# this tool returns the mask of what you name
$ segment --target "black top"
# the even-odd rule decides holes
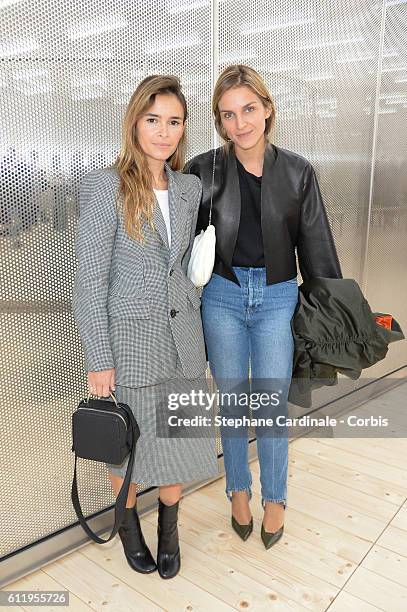
[[[261,190],[262,176],[259,177],[247,171],[237,157],[236,158],[239,179],[241,202],[241,211],[239,227],[235,248],[232,261],[232,266],[245,267],[265,267],[264,253],[261,220]]]
[[[306,158],[268,142],[265,147],[261,193],[266,200],[262,203],[261,219],[267,286],[294,278],[298,273],[296,254],[297,248],[298,262],[303,281],[317,277],[343,279],[328,217],[325,209],[314,168]],[[194,174],[201,179],[203,187],[202,200],[199,209],[196,234],[207,227],[211,200],[213,195],[213,223],[216,227],[216,252],[214,273],[240,286],[239,281],[231,265],[239,227],[240,211],[240,199],[239,178],[235,153],[232,146],[229,155],[223,155],[223,147],[219,147],[215,162],[215,174],[212,180],[214,149],[199,154],[186,165],[184,172]]]

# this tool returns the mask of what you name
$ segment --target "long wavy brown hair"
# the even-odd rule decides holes
[[[138,141],[136,133],[136,124],[140,117],[153,105],[157,94],[172,94],[176,96],[183,106],[184,116],[184,124],[187,118],[187,106],[185,98],[182,92],[179,78],[172,75],[152,75],[145,78],[139,85],[131,97],[126,110],[122,126],[122,133],[121,150],[113,165],[119,173],[120,181],[118,207],[123,213],[125,229],[129,236],[140,241],[145,241],[141,228],[146,220],[154,230],[153,211],[156,200],[153,190],[153,176],[148,165],[146,157]],[[173,170],[181,170],[185,164],[186,138],[184,131],[176,150],[167,161]]]
[[[230,89],[245,85],[249,87],[260,99],[263,105],[267,110],[271,110],[271,114],[265,121],[265,129],[264,134],[266,141],[271,142],[271,132],[275,125],[276,109],[274,101],[264,81],[258,72],[246,65],[237,64],[228,66],[219,76],[216,82],[212,98],[212,111],[214,119],[215,127],[218,133],[225,142],[223,148],[225,153],[230,152],[231,143],[222,124],[219,109],[219,101],[223,94]]]

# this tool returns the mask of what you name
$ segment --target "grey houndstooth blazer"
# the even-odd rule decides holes
[[[77,265],[72,302],[74,315],[84,350],[86,371],[97,371],[116,368],[116,384],[135,387],[159,383],[174,377],[178,357],[185,377],[191,379],[205,374],[206,358],[200,310],[200,295],[186,274],[193,243],[202,188],[198,177],[173,171],[166,162],[171,231],[171,248],[169,246],[165,222],[159,206],[154,207],[155,232],[147,222],[143,224],[144,244],[129,237],[125,230],[122,216],[117,211],[115,203],[119,185],[119,177],[115,168],[97,169],[86,175],[81,184],[79,198],[80,215],[77,229],[75,246]]]

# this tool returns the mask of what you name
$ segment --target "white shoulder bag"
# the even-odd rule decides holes
[[[211,224],[213,194],[216,152],[214,148],[212,178],[211,195],[208,227],[195,237],[189,262],[187,272],[187,276],[193,283],[198,288],[207,284],[211,277],[215,260],[215,253],[216,239],[215,226]]]

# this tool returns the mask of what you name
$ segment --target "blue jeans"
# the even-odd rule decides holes
[[[233,267],[241,286],[214,273],[202,293],[202,320],[210,368],[220,394],[227,393],[233,389],[243,391],[250,389],[251,394],[256,389],[279,392],[279,414],[285,414],[292,373],[294,343],[290,324],[298,299],[298,287],[296,278],[266,286],[266,268]],[[288,436],[285,429],[282,434],[267,434],[267,428],[261,431],[256,427],[257,448],[260,470],[262,505],[269,501],[286,504],[288,456]],[[245,490],[251,500],[252,478],[248,462],[248,427],[241,426],[237,434],[227,433],[227,427],[220,426],[226,476],[226,495],[231,502],[231,492]],[[228,409],[220,402],[220,415],[226,415]],[[262,415],[266,414],[269,408],[263,408]],[[237,413],[241,414],[242,410],[238,408]]]

